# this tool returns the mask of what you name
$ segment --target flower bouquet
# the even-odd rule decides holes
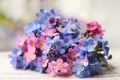
[[[93,21],[86,23],[80,22],[78,19],[74,18],[69,18],[65,19],[60,16],[60,12],[57,10],[52,9],[48,11],[49,10],[45,10],[41,9],[33,20],[25,26],[24,30],[26,34],[22,36],[19,36],[16,42],[16,48],[13,49],[11,54],[8,56],[12,59],[10,63],[16,68],[25,70],[27,69],[34,70],[41,73],[47,73],[51,75],[52,76],[69,76],[73,74],[74,74],[78,77],[82,77],[83,78],[97,74],[102,74],[104,70],[103,69],[102,67],[107,67],[108,63],[107,64],[107,59],[109,59],[112,57],[109,53],[108,41],[104,39],[103,38],[103,33],[104,31],[101,26],[97,21]],[[85,28],[86,30],[84,31],[80,28]]]

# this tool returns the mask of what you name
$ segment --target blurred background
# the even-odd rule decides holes
[[[85,21],[90,21],[95,20],[99,21],[101,25],[102,25],[106,32],[104,37],[109,40],[109,46],[112,48],[120,48],[120,42],[119,44],[120,38],[120,25],[119,27],[120,19],[120,0],[0,0],[0,51],[7,51],[11,50],[14,46],[14,42],[17,36],[23,34],[23,28],[35,15],[41,8],[45,9],[49,9],[52,8],[59,9],[64,16],[69,17],[75,17],[81,19],[82,19]]]

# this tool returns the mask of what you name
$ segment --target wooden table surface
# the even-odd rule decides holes
[[[25,70],[17,70],[12,66],[10,65],[9,61],[10,61],[8,57],[8,54],[10,54],[10,52],[0,52],[0,80],[83,80],[83,78],[78,78],[75,76],[74,75],[70,77],[52,77],[47,74],[43,74],[33,71],[27,70],[23,71]],[[109,68],[104,74],[100,75],[92,76],[94,77],[85,78],[85,80],[120,80],[120,49],[111,49],[110,52],[110,54],[114,55],[113,56],[112,60],[107,61],[109,62]]]

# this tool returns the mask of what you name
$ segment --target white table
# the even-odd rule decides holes
[[[8,54],[10,54],[10,52],[0,52],[0,80],[83,80],[83,78],[77,78],[76,76],[66,77],[52,77],[47,74],[43,74],[33,71],[27,70],[23,71],[25,70],[16,70],[15,68],[10,65],[9,61],[10,61],[8,57]],[[120,49],[112,49],[111,51],[110,49],[110,54],[114,55],[113,56],[113,59],[109,61],[108,61],[110,66],[108,72],[107,70],[104,74],[100,75],[92,76],[94,77],[85,78],[85,80],[87,79],[88,80],[97,80],[95,79],[100,80],[120,80]]]

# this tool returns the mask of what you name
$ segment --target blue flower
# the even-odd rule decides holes
[[[29,65],[28,65],[30,69],[31,70],[35,70],[37,65],[37,60],[33,60],[30,64],[29,62]]]
[[[90,72],[88,65],[87,67],[84,67],[84,69],[81,73],[81,74],[75,76],[82,78],[85,78],[91,75]]]
[[[77,46],[76,48],[78,52],[76,55],[76,57],[81,57],[79,58],[84,57],[85,57],[86,53],[86,52],[81,49],[81,47]]]
[[[50,11],[50,15],[55,18],[58,19],[60,18],[60,11],[58,10],[51,9]]]
[[[87,57],[90,64],[97,62],[97,57],[93,56],[89,56]]]
[[[15,48],[12,50],[12,54],[9,55],[9,56],[12,60],[9,62],[14,66],[16,66],[17,62],[17,59],[19,59],[19,57],[22,53],[23,52],[21,48]]]
[[[101,64],[98,62],[94,62],[96,63],[90,64],[90,67],[89,71],[90,69],[90,74],[93,75],[98,74],[102,74],[103,72],[102,67],[101,69]]]
[[[104,39],[99,35],[95,35],[95,39],[102,43],[102,47],[104,51],[104,55],[107,56],[108,56],[109,52],[108,41]]]
[[[38,66],[35,68],[35,71],[42,73],[43,72],[43,68]]]
[[[104,51],[104,55],[107,56],[108,56],[109,52],[108,41],[106,40],[102,40],[102,46]]]
[[[90,73],[88,67],[89,66],[83,66],[80,62],[76,61],[72,63],[74,64],[73,65],[72,70],[75,74],[77,77],[85,78],[86,77],[90,75]]]
[[[52,9],[49,11],[41,9],[39,13],[37,15],[39,22],[39,24],[43,24],[47,26],[49,28],[53,27],[52,26],[53,24],[54,26],[59,18],[60,20],[60,12],[57,10]]]
[[[50,15],[47,10],[45,10],[41,9],[37,14],[38,20],[39,20],[39,24],[44,24],[46,22]]]
[[[54,50],[55,48],[55,53],[58,54],[58,53],[63,54],[65,53],[65,44],[63,40],[59,40],[55,42],[54,42],[52,46],[53,48]]]
[[[14,59],[12,59],[10,63],[16,67],[16,68],[25,70],[27,68],[28,64],[26,62],[25,58],[21,57],[23,56],[19,56]]]
[[[84,69],[84,67],[80,62],[77,61],[73,62],[73,63],[72,67],[73,65],[72,70],[76,75],[80,75],[81,73]]]
[[[22,48],[18,47],[20,48],[15,48],[12,50],[12,54],[9,55],[9,57],[13,59],[17,57],[22,54],[23,51]]]
[[[27,35],[31,34],[30,33],[35,31],[41,28],[41,25],[40,24],[36,24],[35,25],[34,20],[31,22],[26,26],[25,26],[24,30]]]
[[[47,55],[49,53],[51,46],[51,44],[49,43],[45,43],[43,46],[43,53],[42,51],[43,55]]]
[[[67,35],[69,36],[66,36],[64,40],[67,47],[74,46],[75,46],[78,41],[78,38],[73,38],[73,36],[71,35]]]
[[[82,43],[81,42],[82,46],[81,49],[85,51],[90,52],[94,51],[95,47],[97,46],[97,42],[91,38],[86,39],[88,38],[83,38]]]
[[[73,33],[72,26],[73,26],[75,25],[68,24],[62,29],[62,33]]]
[[[69,18],[71,19],[67,19],[69,20],[62,23],[63,28],[62,31],[64,33],[74,33],[76,31],[80,31],[81,24],[79,24],[77,19],[75,19]]]
[[[43,68],[38,66],[37,60],[33,60],[30,64],[29,62],[29,68],[32,70],[34,70],[41,73],[43,72]]]

